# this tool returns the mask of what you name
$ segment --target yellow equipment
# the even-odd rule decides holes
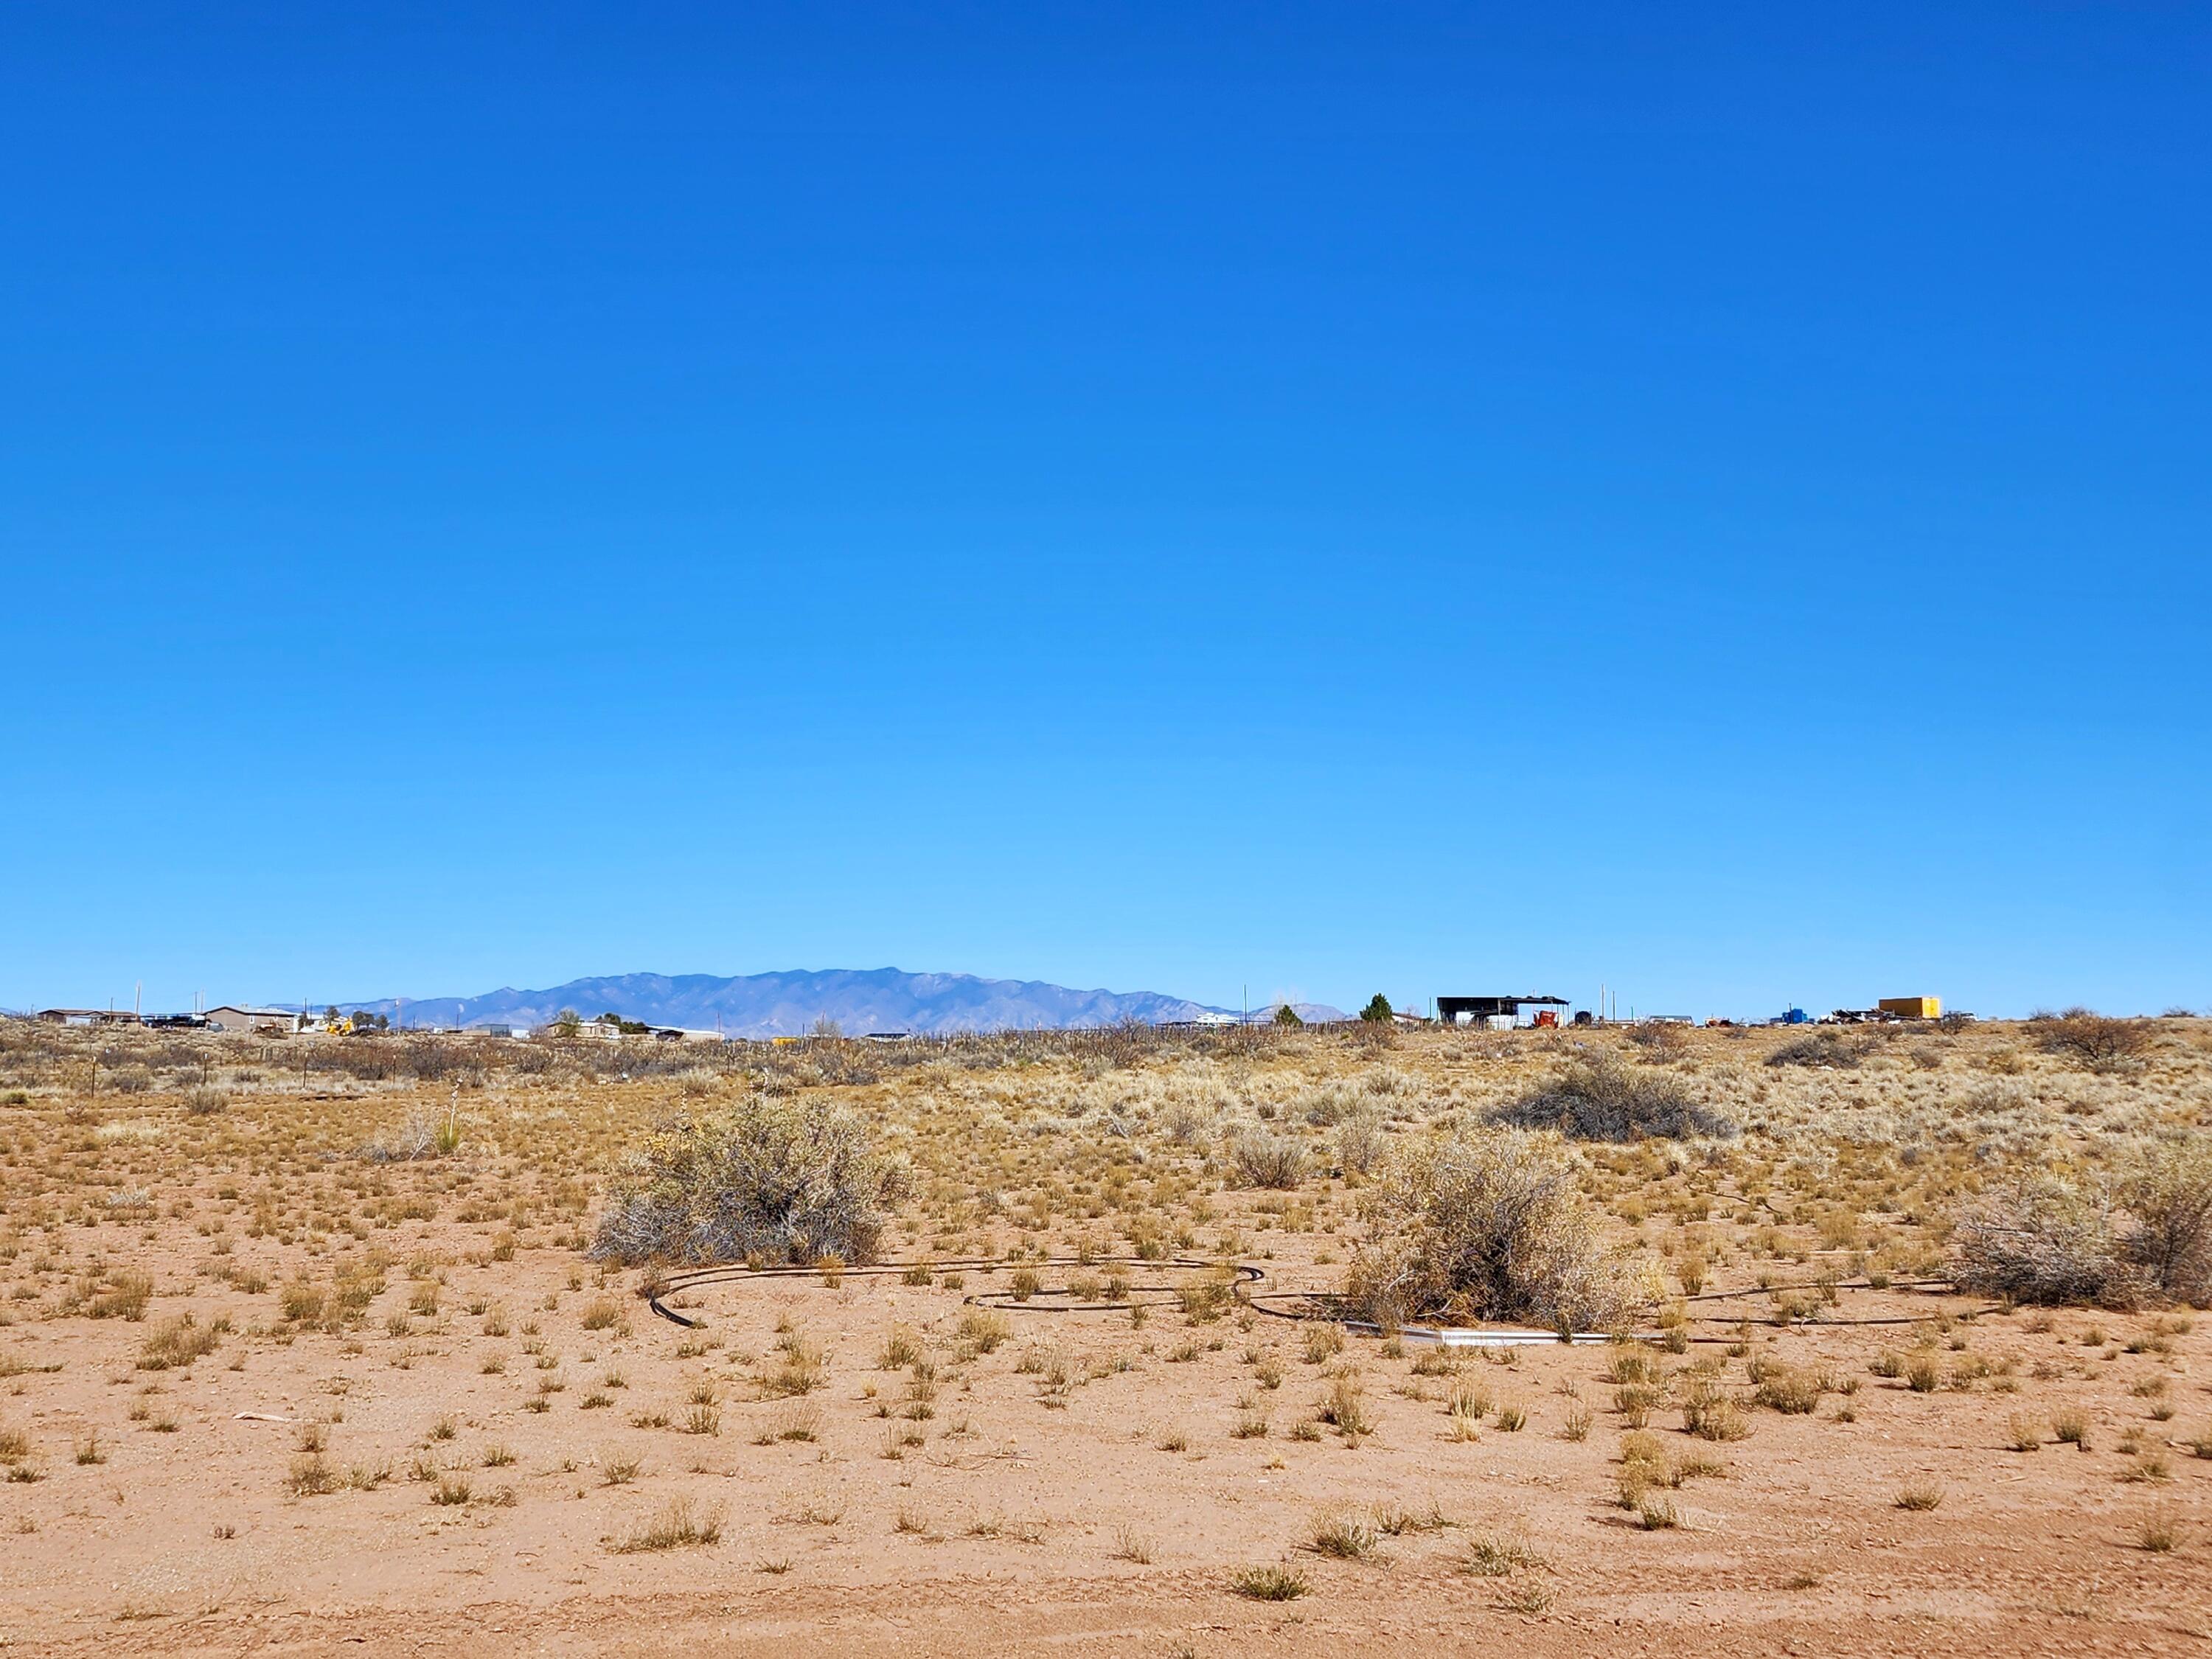
[[[1878,1000],[1877,1008],[1881,1013],[1903,1018],[1933,1020],[1942,1018],[1942,1006],[1940,998],[1916,996],[1901,998],[1885,998]]]

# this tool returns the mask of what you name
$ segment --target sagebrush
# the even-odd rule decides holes
[[[1356,1256],[1346,1285],[1349,1299],[1369,1317],[1389,1326],[1408,1319],[1524,1320],[1582,1329],[1620,1329],[1656,1299],[1656,1273],[1606,1243],[1598,1212],[1581,1192],[1573,1160],[1555,1136],[1511,1130],[1463,1131],[1411,1147],[1390,1164],[1362,1203],[1370,1237]]]
[[[1727,1114],[1697,1099],[1678,1077],[1662,1071],[1628,1066],[1613,1058],[1602,1056],[1569,1064],[1553,1081],[1500,1109],[1499,1120],[1525,1129],[1552,1128],[1572,1139],[1621,1142],[1646,1139],[1727,1138],[1738,1133],[1738,1125]]]
[[[859,1265],[878,1260],[889,1206],[904,1188],[904,1166],[879,1154],[857,1117],[829,1102],[755,1096],[708,1115],[684,1115],[653,1133],[616,1176],[592,1249],[595,1257],[626,1262],[702,1263],[746,1260],[810,1263],[829,1257]]]

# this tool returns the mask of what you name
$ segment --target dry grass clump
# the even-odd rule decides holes
[[[709,1116],[684,1115],[650,1135],[617,1177],[591,1253],[597,1258],[625,1261],[710,1262],[755,1259],[810,1264],[830,1255],[851,1263],[872,1263],[879,1252],[887,1206],[904,1189],[904,1168],[877,1153],[858,1117],[830,1102],[753,1096]]]
[[[1673,1474],[1662,1443],[1655,1435],[1644,1431],[1633,1431],[1624,1436],[1620,1446],[1620,1466],[1617,1483],[1620,1506],[1630,1510],[1639,1510],[1655,1489],[1673,1485]]]
[[[719,1512],[700,1510],[690,1498],[680,1496],[672,1499],[654,1518],[638,1526],[609,1547],[617,1554],[657,1552],[682,1547],[710,1546],[719,1541],[722,1529]]]
[[[1580,1193],[1572,1161],[1555,1138],[1511,1130],[1491,1133],[1461,1132],[1411,1147],[1393,1162],[1363,1200],[1370,1237],[1354,1258],[1346,1294],[1370,1317],[1387,1325],[1430,1316],[1459,1320],[1523,1319],[1580,1329],[1619,1329],[1657,1299],[1656,1273],[1607,1245],[1598,1214]]]
[[[1753,1366],[1753,1397],[1756,1403],[1784,1414],[1809,1414],[1817,1409],[1822,1395],[1835,1389],[1835,1379],[1828,1373],[1761,1362]]]
[[[1359,1515],[1326,1516],[1316,1522],[1310,1546],[1318,1554],[1345,1560],[1365,1560],[1376,1554],[1380,1540],[1376,1527]]]
[[[1155,1560],[1159,1547],[1154,1539],[1125,1524],[1118,1529],[1112,1559],[1138,1565],[1150,1565]]]
[[[957,1330],[963,1343],[980,1353],[992,1353],[1012,1335],[1012,1324],[1005,1313],[993,1310],[971,1307],[963,1312]]]
[[[1305,1363],[1320,1365],[1343,1351],[1346,1342],[1343,1328],[1336,1324],[1312,1322],[1304,1325],[1301,1331],[1302,1344]]]
[[[1516,1539],[1493,1534],[1476,1538],[1471,1545],[1465,1570],[1479,1577],[1505,1577],[1516,1570],[1541,1568],[1547,1565],[1543,1557]]]
[[[2146,1516],[2136,1524],[2136,1536],[2138,1547],[2151,1553],[2168,1553],[2178,1548],[2182,1540],[2182,1526],[2170,1512],[2161,1510]]]
[[[1750,1420],[1741,1403],[1708,1379],[1698,1379],[1685,1392],[1682,1401],[1685,1431],[1706,1441],[1723,1443],[1739,1441],[1747,1437],[1751,1431]]]
[[[1571,1063],[1553,1081],[1497,1111],[1498,1121],[1525,1128],[1554,1128],[1573,1139],[1620,1142],[1651,1139],[1729,1138],[1740,1133],[1739,1125],[1724,1113],[1698,1100],[1680,1079],[1668,1073],[1628,1066],[1608,1056]]]
[[[1304,1573],[1295,1569],[1275,1565],[1267,1565],[1242,1569],[1231,1578],[1231,1588],[1237,1594],[1249,1599],[1264,1601],[1285,1601],[1299,1598],[1310,1593],[1310,1586]]]
[[[199,1325],[190,1313],[163,1321],[142,1343],[138,1368],[153,1370],[189,1368],[195,1360],[214,1352],[230,1324],[227,1318],[220,1317],[208,1325]]]
[[[1692,1480],[1725,1474],[1724,1465],[1698,1453],[1671,1461],[1657,1435],[1638,1430],[1624,1435],[1620,1445],[1620,1466],[1617,1480],[1620,1506],[1638,1513],[1642,1525],[1648,1530],[1668,1529],[1679,1523],[1671,1502],[1663,1491],[1681,1487]]]
[[[1364,1384],[1356,1374],[1346,1370],[1335,1376],[1318,1410],[1319,1419],[1336,1428],[1348,1442],[1355,1443],[1375,1431],[1375,1422],[1366,1398]]]
[[[94,1319],[114,1317],[134,1322],[143,1319],[153,1292],[153,1282],[149,1274],[137,1268],[117,1269],[81,1288],[82,1310]]]
[[[293,1496],[303,1498],[327,1495],[338,1490],[345,1484],[343,1476],[319,1449],[302,1452],[293,1460],[286,1481],[287,1489]]]

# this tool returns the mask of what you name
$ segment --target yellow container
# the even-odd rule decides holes
[[[1940,1018],[1942,1013],[1941,999],[1934,997],[1881,998],[1876,1005],[1880,1012],[1905,1018],[1933,1020]]]

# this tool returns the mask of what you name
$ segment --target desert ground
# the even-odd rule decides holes
[[[2153,1148],[2212,1124],[2212,1024],[2172,1017],[2083,1043],[2056,1021],[1858,1030],[1099,1032],[872,1045],[547,1044],[425,1036],[228,1038],[0,1024],[0,1525],[6,1544],[0,1643],[35,1654],[1157,1654],[1517,1650],[1535,1654],[2203,1652],[2212,1630],[2212,1324],[2156,1284],[2039,1307],[1959,1283],[1960,1218],[2027,1174],[2054,1172],[2093,1201]],[[1568,1067],[1596,1060],[1695,1109],[1686,1131],[1555,1146],[1652,1304],[1615,1341],[1454,1349],[1331,1320],[1395,1160],[1432,1136],[1483,1133]],[[684,1279],[593,1254],[617,1174],[657,1125],[763,1100],[841,1108],[901,1170],[880,1262]]]

